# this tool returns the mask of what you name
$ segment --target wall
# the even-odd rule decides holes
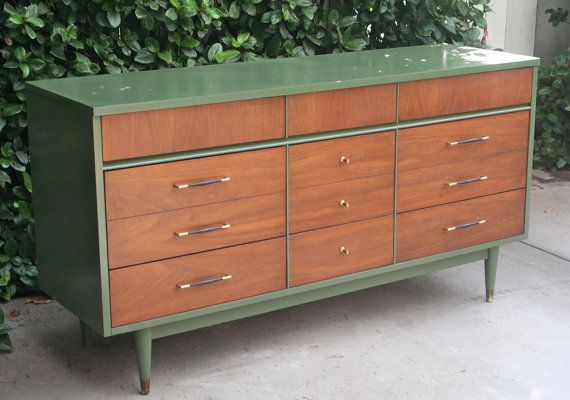
[[[489,36],[489,42],[492,46],[504,49],[506,51],[519,54],[533,55],[535,47],[535,29],[537,13],[537,6],[538,0],[493,0],[491,3],[492,12],[488,14]]]
[[[541,58],[542,65],[551,63],[552,58],[565,52],[570,46],[570,23],[561,24],[557,27],[553,27],[553,25],[547,22],[548,18],[545,12],[546,9],[553,8],[564,7],[570,10],[570,0],[539,0],[538,3],[535,44],[534,51],[535,55]]]

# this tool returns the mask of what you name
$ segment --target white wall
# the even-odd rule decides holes
[[[493,0],[490,5],[493,11],[488,14],[489,36],[489,43],[495,47],[501,48],[508,52],[529,55],[533,55],[535,46],[535,30],[538,0]]]
[[[538,5],[536,27],[536,36],[534,52],[536,56],[541,58],[541,64],[550,64],[553,57],[557,56],[565,52],[570,46],[570,23],[564,23],[554,28],[548,21],[548,17],[545,13],[545,9],[563,7],[570,9],[570,0],[539,0]]]

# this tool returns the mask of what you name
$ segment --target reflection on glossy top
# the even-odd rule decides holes
[[[37,81],[30,83],[30,90],[43,92],[47,91],[93,109],[95,115],[109,114],[143,110],[272,96],[403,81],[538,65],[538,58],[516,55],[502,52],[450,45],[430,45],[296,58],[265,60],[240,63],[138,72],[119,74]]]

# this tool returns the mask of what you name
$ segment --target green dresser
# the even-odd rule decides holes
[[[104,337],[135,332],[142,393],[149,393],[152,345],[154,339],[387,283],[479,260],[484,261],[487,302],[492,302],[499,245],[527,238],[537,67],[537,58],[451,45],[436,45],[297,58],[31,82],[27,90],[40,288],[80,318],[82,331],[93,330]]]

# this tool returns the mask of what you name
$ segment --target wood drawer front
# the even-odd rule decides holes
[[[178,108],[110,115],[101,117],[102,131],[103,160],[108,161],[185,151],[203,148],[282,138],[285,133],[285,101],[283,97],[257,99]]]
[[[441,115],[447,115],[516,105],[529,104],[531,100],[532,78],[532,68],[522,68],[511,70],[488,72],[440,78],[406,82],[400,85],[400,99],[399,116],[400,121],[431,117]]]
[[[295,233],[386,215],[393,213],[394,193],[394,175],[381,175],[378,176],[320,186],[291,190],[289,197],[289,226],[290,232]]]
[[[285,234],[285,193],[273,194],[159,213],[110,221],[108,223],[108,246],[109,268],[115,268],[220,248],[250,242],[282,236]],[[229,228],[177,237],[176,232],[185,232],[212,227],[219,227],[229,223]]]
[[[322,185],[378,175],[394,173],[394,132],[389,132],[321,141],[291,146],[289,150],[289,180],[290,188],[294,189]],[[349,163],[340,161],[343,157]]]
[[[526,149],[483,158],[419,169],[399,172],[398,179],[397,212],[403,212],[482,196],[522,188],[526,186],[527,159],[528,155]],[[481,179],[451,186],[449,184],[472,179]]]
[[[299,94],[288,96],[288,132],[289,136],[338,130],[390,123],[396,122],[396,85],[392,84],[381,85]]]
[[[280,238],[182,257],[114,270],[110,272],[111,318],[114,327],[191,310],[283,289],[286,284],[285,239]],[[231,275],[231,279],[224,280],[213,283],[181,289],[176,285],[199,282],[221,277]]]
[[[201,205],[271,193],[283,192],[285,188],[285,148],[270,149],[231,154],[111,171],[105,173],[106,201],[106,213],[109,220]],[[179,189],[174,185],[207,182],[214,179],[216,183]],[[222,178],[230,178],[225,181],[218,181]]]
[[[386,265],[391,263],[393,259],[393,216],[387,216],[379,218],[371,219],[292,235],[290,239],[290,286],[296,286],[353,273]],[[349,250],[349,254],[345,254],[340,251],[342,247]]]
[[[410,212],[397,215],[397,222],[396,261],[400,262],[449,251],[518,235],[523,233],[524,223],[525,189],[513,191]],[[484,219],[485,223],[458,229],[446,232],[445,228],[476,222]]]
[[[476,118],[399,130],[398,135],[398,171],[403,171],[482,157],[519,150],[528,149],[530,111],[517,112],[493,116]]]

